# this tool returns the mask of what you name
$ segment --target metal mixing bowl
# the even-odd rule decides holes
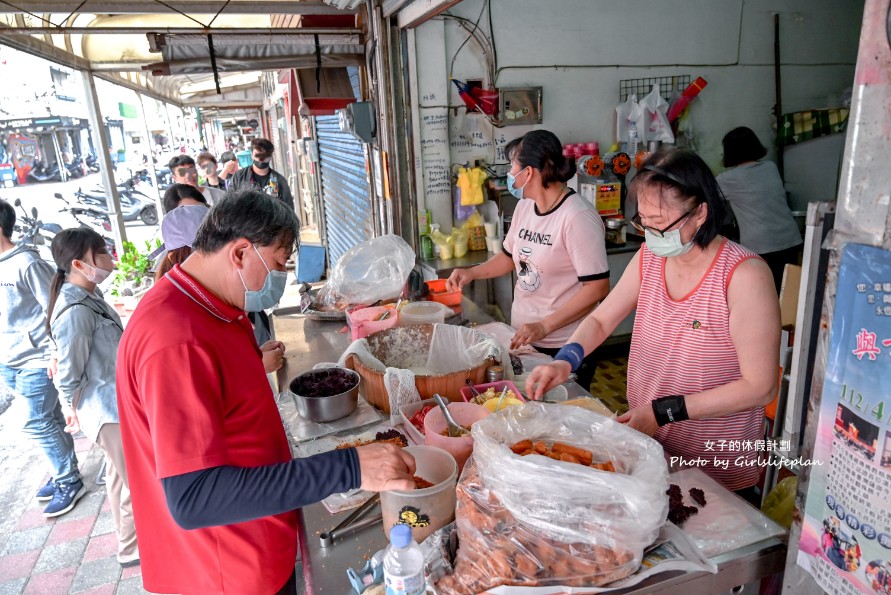
[[[289,391],[294,401],[298,412],[304,419],[318,423],[329,422],[348,416],[357,408],[359,391],[360,377],[358,373],[352,370],[340,367],[332,367],[306,372],[295,377],[289,385]],[[348,390],[334,394],[326,395],[313,394],[309,396],[300,392],[307,392],[304,387],[324,381],[333,374],[344,375],[355,381]]]

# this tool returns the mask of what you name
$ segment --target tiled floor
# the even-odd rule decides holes
[[[147,593],[142,587],[141,570],[139,566],[122,570],[116,559],[117,544],[110,510],[104,487],[95,485],[94,481],[101,462],[101,451],[81,436],[75,441],[79,462],[88,490],[71,512],[53,519],[42,517],[42,511],[46,504],[33,500],[33,493],[48,480],[41,465],[24,468],[12,479],[23,484],[17,492],[31,495],[24,507],[11,503],[8,507],[17,518],[8,523],[9,530],[0,532],[0,595],[58,595],[71,593],[94,594],[132,594]],[[4,418],[1,429],[8,435],[18,431]],[[34,448],[19,435],[17,449]]]
[[[621,414],[626,412],[628,408],[626,392],[627,388],[626,378],[627,368],[627,355],[599,361],[597,367],[590,391],[592,395],[599,398],[610,410]]]

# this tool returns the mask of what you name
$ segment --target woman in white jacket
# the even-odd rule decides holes
[[[114,269],[114,263],[107,251],[102,237],[92,229],[65,229],[53,239],[51,250],[57,269],[52,281],[47,319],[48,328],[55,344],[58,360],[58,371],[54,378],[67,425],[66,431],[72,433],[82,430],[87,437],[102,448],[106,456],[106,485],[118,539],[118,560],[122,567],[137,565],[139,561],[129,488],[123,453],[116,395],[115,368],[118,346],[123,330],[120,318],[104,299],[97,285],[106,279]]]

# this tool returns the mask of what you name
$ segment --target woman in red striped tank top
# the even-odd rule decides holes
[[[729,488],[750,497],[761,471],[753,442],[764,437],[764,408],[775,394],[780,327],[779,307],[769,267],[757,255],[718,234],[724,215],[724,201],[713,175],[703,160],[690,150],[676,149],[654,153],[633,181],[632,190],[637,199],[638,217],[631,223],[645,234],[646,243],[634,257],[617,285],[602,303],[581,324],[550,365],[536,367],[527,382],[535,398],[566,379],[578,361],[601,344],[624,318],[636,311],[628,364],[628,398],[630,410],[616,420],[659,440],[673,466],[697,466]]]

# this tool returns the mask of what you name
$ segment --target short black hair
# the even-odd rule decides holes
[[[563,155],[561,143],[554,133],[546,130],[535,130],[528,133],[507,143],[505,147],[505,155],[511,160],[517,160],[522,167],[532,167],[541,171],[542,183],[546,189],[552,182],[566,182],[576,174],[576,165],[574,159],[568,159]]]
[[[732,130],[725,135],[722,141],[723,149],[723,163],[725,167],[733,167],[742,163],[754,161],[762,158],[767,154],[767,150],[761,143],[754,131],[747,127],[739,127]]]
[[[212,153],[205,151],[202,152],[197,155],[197,160],[199,163],[203,161],[210,161],[217,165],[217,159]]]
[[[190,184],[184,184],[174,183],[166,191],[162,199],[162,207],[165,214],[169,212],[178,206],[180,201],[185,198],[190,198],[207,205],[207,200],[199,190]]]
[[[274,151],[274,147],[273,143],[269,140],[264,138],[256,138],[251,141],[251,148],[252,152],[257,151],[262,153],[271,155]]]
[[[236,159],[234,152],[230,151],[224,151],[220,156],[220,162],[225,164],[229,161],[232,161]]]
[[[705,247],[719,234],[725,215],[725,199],[711,170],[701,157],[689,149],[676,148],[659,150],[648,158],[632,182],[632,198],[636,198],[642,187],[655,187],[659,189],[661,201],[667,200],[666,191],[674,195],[668,200],[678,201],[685,205],[685,210],[689,211],[704,203],[707,205],[707,218],[692,239],[700,247]]]
[[[195,160],[191,157],[187,155],[177,155],[169,160],[168,167],[172,172],[175,167],[186,166],[196,166]]]
[[[206,253],[215,253],[233,240],[244,238],[257,246],[270,246],[274,245],[292,247],[299,238],[299,221],[294,211],[279,200],[253,189],[249,189],[228,194],[213,206],[199,228],[193,246],[194,251]]]
[[[14,208],[6,201],[0,198],[0,230],[7,239],[11,239],[14,228],[17,218]]]

